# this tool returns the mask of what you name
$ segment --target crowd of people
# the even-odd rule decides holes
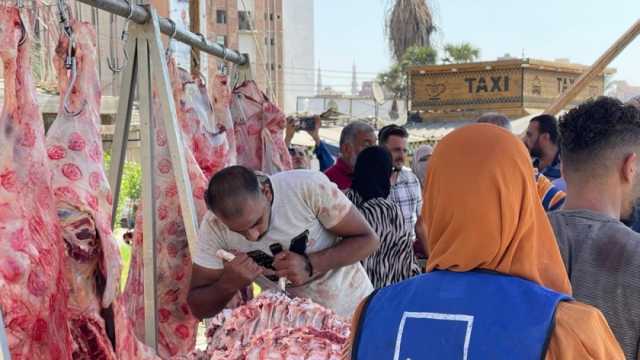
[[[308,132],[316,142],[313,150],[322,171],[311,170],[311,158],[303,147],[289,147],[296,170],[265,176],[238,165],[222,170],[212,178],[204,198],[210,210],[203,221],[193,257],[194,267],[189,302],[194,314],[204,319],[221,311],[237,292],[250,285],[259,275],[287,278],[289,294],[310,298],[346,317],[353,317],[352,358],[448,358],[527,358],[568,359],[637,359],[640,355],[640,244],[639,222],[640,176],[640,105],[626,104],[607,96],[586,101],[559,118],[544,114],[531,119],[525,134],[519,137],[512,133],[510,119],[499,113],[486,113],[473,124],[454,130],[433,147],[425,144],[414,150],[409,163],[408,130],[393,124],[376,131],[367,123],[355,121],[343,128],[335,161],[319,136],[320,117]],[[216,255],[220,249],[235,253],[235,259],[226,263]],[[289,146],[295,129],[289,127],[285,141]],[[296,239],[306,238],[302,248]],[[274,252],[275,242],[282,248]]]

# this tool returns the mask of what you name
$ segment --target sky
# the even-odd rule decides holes
[[[481,50],[481,60],[493,60],[508,53],[516,57],[522,56],[546,60],[568,58],[571,62],[590,65],[620,36],[640,17],[640,0],[614,0],[606,1],[584,0],[538,0],[534,1],[514,0],[428,0],[435,16],[435,25],[439,30],[433,37],[436,48],[441,49],[444,44],[451,43],[470,42]],[[389,48],[384,32],[385,10],[393,0],[315,0],[315,51],[316,63],[322,70],[323,86],[332,85],[338,90],[346,91],[350,88],[352,63],[357,65],[358,81],[369,80],[378,72],[385,70],[391,64]],[[640,36],[629,45],[610,66],[618,71],[612,80],[625,80],[633,85],[640,86]]]

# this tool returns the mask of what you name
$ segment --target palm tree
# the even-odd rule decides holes
[[[444,47],[444,51],[446,55],[442,62],[459,63],[465,63],[472,62],[478,59],[480,54],[480,50],[469,43],[462,43],[457,45],[453,44],[448,44]]]
[[[389,7],[385,28],[389,41],[392,54],[396,61],[400,62],[407,49],[413,46],[422,47],[431,47],[431,35],[436,29],[434,25],[431,11],[426,0],[395,0],[392,6]]]

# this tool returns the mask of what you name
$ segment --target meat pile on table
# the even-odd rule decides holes
[[[291,360],[332,359],[340,359],[350,332],[350,324],[336,315],[331,311],[307,299],[297,298],[293,299],[271,292],[267,292],[242,307],[231,310],[225,310],[212,319],[206,333],[207,339],[207,350],[192,353],[190,358],[196,360],[205,360],[265,359],[274,360],[287,359]]]

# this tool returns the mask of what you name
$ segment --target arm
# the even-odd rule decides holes
[[[333,247],[309,255],[310,260],[315,272],[322,274],[330,270],[338,268],[355,263],[366,258],[375,252],[379,246],[379,239],[366,221],[353,205],[346,216],[335,226],[327,229],[343,239]]]
[[[415,241],[417,244],[417,246],[414,245],[414,249],[418,248],[422,253],[421,255],[427,256],[428,254],[426,252],[425,244],[427,244],[427,238],[428,238],[426,229],[424,224],[423,224],[421,216],[420,216],[417,221],[415,228],[415,233],[416,237]]]
[[[343,239],[333,247],[307,255],[313,270],[313,277],[309,276],[305,257],[289,252],[282,252],[275,257],[274,266],[277,270],[278,276],[285,277],[296,286],[306,283],[313,278],[317,277],[331,270],[353,264],[371,255],[379,247],[379,239],[365,220],[355,207],[351,206],[350,210],[339,223],[327,230],[335,234]]]
[[[314,153],[318,159],[319,163],[320,171],[323,172],[333,165],[334,161],[332,156],[325,143],[320,140],[319,131],[321,127],[321,117],[317,115],[314,117],[315,123],[314,129],[311,131],[307,131],[314,141],[315,145]]]
[[[237,254],[234,260],[225,264],[224,269],[218,270],[210,269],[193,264],[191,283],[187,301],[194,316],[200,319],[206,318],[214,316],[224,309],[227,304],[239,290],[249,285],[258,275],[262,274],[263,269],[245,254]]]
[[[285,135],[285,143],[288,149],[291,145],[291,142],[296,131],[295,124],[292,118],[287,118],[286,128]]]

